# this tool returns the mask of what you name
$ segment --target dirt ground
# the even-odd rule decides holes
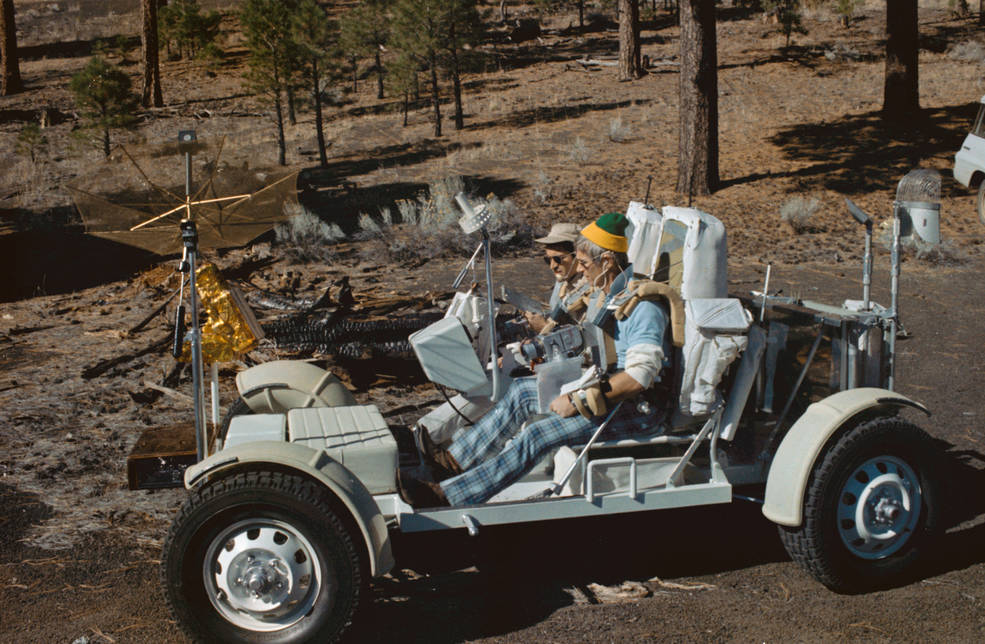
[[[486,532],[481,537],[505,545],[494,576],[457,568],[474,545],[465,535],[396,544],[408,567],[375,582],[355,641],[977,641],[985,639],[985,401],[981,346],[983,233],[970,196],[950,178],[950,164],[985,89],[981,62],[958,59],[952,46],[982,39],[973,21],[954,19],[936,3],[921,3],[921,103],[926,114],[902,129],[881,123],[883,13],[872,1],[846,32],[825,12],[810,13],[793,48],[781,53],[782,37],[756,17],[723,10],[719,26],[722,190],[693,203],[723,220],[729,233],[730,290],[739,295],[761,286],[766,262],[773,262],[773,289],[831,303],[860,296],[861,230],[843,210],[843,196],[851,197],[881,222],[888,221],[898,179],[914,166],[942,171],[942,252],[923,260],[908,256],[901,281],[903,323],[911,336],[899,343],[899,391],[927,405],[934,415],[906,414],[941,441],[948,455],[947,533],[916,580],[899,588],[857,596],[831,594],[791,562],[755,503],[590,522]],[[121,158],[68,149],[70,120],[50,127],[51,154],[36,166],[9,152],[0,157],[0,207],[9,226],[0,246],[15,283],[0,306],[0,633],[10,640],[40,642],[154,642],[183,640],[164,607],[157,573],[162,539],[184,491],[128,491],[125,460],[142,429],[189,419],[189,403],[179,396],[150,394],[174,365],[164,351],[146,353],[87,379],[82,372],[99,362],[153,345],[170,334],[168,315],[158,315],[140,332],[126,333],[163,303],[170,291],[152,276],[173,269],[173,259],[147,274],[147,259],[88,241],[76,230],[65,181],[123,193],[133,169]],[[466,130],[434,139],[424,110],[413,111],[409,128],[401,128],[399,115],[376,105],[369,82],[331,117],[331,173],[355,185],[329,205],[336,216],[349,219],[387,198],[411,196],[427,181],[457,173],[517,204],[539,231],[555,220],[582,220],[641,198],[651,175],[653,204],[683,204],[673,187],[676,171],[677,72],[673,64],[655,64],[640,82],[617,83],[610,67],[584,69],[575,58],[615,53],[614,30],[570,33],[564,16],[539,42],[497,49],[509,63],[466,80]],[[123,139],[136,151],[192,124],[202,136],[229,134],[228,163],[260,168],[273,165],[273,129],[235,80],[243,60],[234,55],[214,80],[193,64],[168,63],[164,72],[166,107]],[[370,293],[424,299],[425,292],[446,292],[459,263],[451,258],[396,265],[383,261],[372,243],[343,245],[329,264],[296,264],[268,242],[213,258],[224,268],[271,256],[244,279],[244,287],[276,290],[289,270],[301,278],[294,296],[316,296],[334,279],[348,275],[358,302]],[[86,58],[50,52],[39,35],[25,43],[48,52],[25,61],[22,71],[31,92],[1,102],[0,149],[10,151],[24,118],[44,106],[70,117],[71,107],[62,85]],[[358,398],[387,409],[441,400],[432,388],[382,372],[352,382]],[[497,261],[497,279],[522,283],[530,293],[547,291],[549,279],[534,249]],[[644,52],[655,62],[674,63],[678,29],[660,16],[644,30]],[[780,220],[780,207],[796,196],[818,199],[819,210],[799,232]],[[310,166],[311,126],[306,114],[290,131],[289,163]],[[878,243],[873,298],[888,305],[889,259]],[[234,363],[221,371],[223,407],[233,400]],[[26,18],[26,34],[45,33]]]

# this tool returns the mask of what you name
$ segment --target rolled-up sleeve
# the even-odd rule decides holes
[[[617,322],[616,345],[619,354],[618,366],[635,380],[645,389],[658,379],[665,355],[664,348],[664,339],[667,323],[667,315],[662,306],[654,302],[646,300],[639,302],[627,318]]]

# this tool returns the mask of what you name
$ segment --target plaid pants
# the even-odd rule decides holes
[[[524,420],[537,412],[537,386],[535,377],[516,379],[501,400],[473,426],[463,428],[448,449],[465,472],[440,484],[451,505],[482,503],[517,480],[529,471],[553,449],[561,446],[587,443],[604,418],[586,419],[580,415],[564,418],[552,413],[520,430]],[[633,434],[653,431],[660,420],[660,412],[642,415],[631,401],[627,401],[614,416],[600,438],[607,440],[625,438]]]

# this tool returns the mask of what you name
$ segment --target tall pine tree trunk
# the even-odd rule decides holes
[[[437,71],[437,64],[436,55],[432,53],[430,60],[431,87],[434,122],[434,136],[439,138],[442,134],[441,123],[440,102]]]
[[[449,40],[450,46],[448,50],[451,61],[451,72],[453,84],[454,110],[454,122],[456,131],[464,128],[464,122],[462,100],[462,93],[459,64],[454,21],[449,23]]]
[[[286,98],[288,110],[288,121],[290,125],[294,126],[297,124],[295,108],[295,93],[293,84],[288,83],[286,87]]]
[[[108,158],[110,155],[110,135],[109,126],[104,124],[108,122],[108,111],[105,105],[101,105],[101,111],[102,119],[103,124],[102,141],[104,156]]]
[[[158,31],[158,0],[141,0],[142,18],[142,43],[143,75],[142,94],[141,102],[144,107],[163,107],[163,100],[160,79]]]
[[[619,81],[625,81],[637,79],[642,77],[639,17],[639,0],[619,0],[618,6],[619,20]]]
[[[887,3],[887,35],[883,111],[884,117],[888,119],[898,119],[914,115],[919,109],[918,46],[918,0],[894,0]]]
[[[284,126],[283,109],[280,89],[275,90],[275,107],[276,121],[278,136],[278,163],[282,166],[286,166],[286,146]]]
[[[0,41],[0,55],[2,59],[0,63],[0,95],[10,95],[24,90],[19,68],[19,56],[17,47],[15,17],[15,13],[13,0],[0,0]]]
[[[408,124],[408,117],[410,97],[410,92],[405,89],[403,99],[403,127],[406,127]]]
[[[320,80],[320,74],[317,59],[312,59],[311,64],[311,70],[312,94],[314,105],[316,133],[320,166],[327,167],[327,155],[323,124],[321,93],[319,88]]]
[[[384,99],[384,71],[382,66],[380,50],[377,45],[375,53],[375,63],[377,74],[377,82],[378,88],[377,95],[377,99]]]
[[[719,181],[718,154],[718,120],[717,53],[714,0],[683,0],[679,8],[681,31],[680,103],[679,112],[680,123],[677,192],[690,195],[708,195],[716,189]]]

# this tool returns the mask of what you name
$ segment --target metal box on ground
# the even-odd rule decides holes
[[[169,426],[149,428],[143,432],[127,458],[128,485],[130,490],[183,487],[183,476],[186,468],[196,463],[197,457],[194,422],[186,422]]]

